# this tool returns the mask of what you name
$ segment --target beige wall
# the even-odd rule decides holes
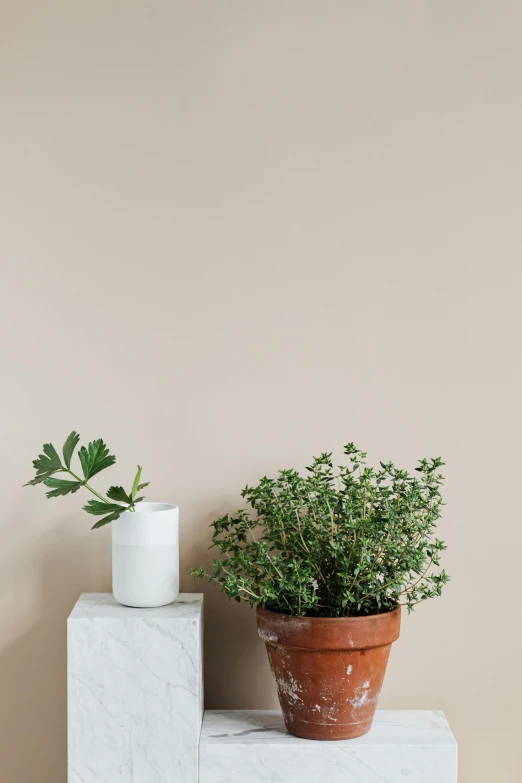
[[[138,460],[151,484],[149,499],[176,501],[182,509],[182,587],[193,591],[188,568],[208,559],[209,521],[240,503],[239,488],[281,467],[300,467],[318,451],[337,449],[352,439],[373,456],[413,467],[418,457],[442,454],[447,463],[447,507],[440,532],[450,545],[444,562],[453,579],[444,596],[404,620],[402,637],[394,649],[381,707],[445,709],[461,746],[461,783],[518,783],[522,772],[519,743],[521,687],[519,555],[522,539],[518,497],[522,464],[520,403],[522,136],[522,9],[508,0],[357,1],[311,0],[63,1],[0,0],[0,220],[2,367],[0,610],[0,780],[4,783],[66,783],[65,620],[80,591],[110,590],[110,530],[93,532],[76,496],[47,502],[40,488],[21,489],[43,441],[60,441],[75,427],[85,439],[103,436],[119,458],[109,481],[128,483]],[[206,706],[274,707],[277,701],[252,613],[206,587]]]

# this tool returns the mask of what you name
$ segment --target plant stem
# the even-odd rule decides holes
[[[432,555],[428,564],[428,565],[424,571],[414,583],[406,585],[405,589],[401,591],[400,595],[404,594],[410,591],[414,587],[421,582],[421,581],[426,575],[433,562],[433,555]]]
[[[86,489],[87,489],[97,497],[104,503],[109,504],[109,501],[97,492],[85,481],[84,485]],[[82,479],[74,473],[69,469],[66,471],[74,478],[78,481],[82,483]]]
[[[258,602],[262,601],[260,597],[245,587],[240,587],[242,586],[237,585],[237,589],[241,591],[245,592],[255,598]],[[223,584],[217,577],[211,576],[210,579],[218,583],[219,584]],[[223,571],[230,576],[234,576],[230,572],[223,568]]]

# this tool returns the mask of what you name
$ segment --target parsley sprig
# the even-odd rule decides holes
[[[137,496],[150,482],[141,483],[142,468],[139,466],[129,494],[120,486],[110,486],[105,497],[97,492],[89,482],[94,476],[114,464],[117,459],[110,452],[101,438],[79,448],[78,455],[83,479],[71,469],[72,458],[81,436],[73,430],[66,440],[62,448],[63,462],[52,443],[46,443],[43,447],[43,454],[33,461],[33,466],[36,471],[35,477],[23,486],[43,484],[50,489],[46,494],[47,499],[76,493],[83,486],[99,500],[90,499],[83,508],[89,514],[103,517],[94,524],[92,529],[99,528],[117,519],[125,511],[135,512],[135,504],[143,500],[145,496]],[[72,479],[57,478],[56,474],[68,474]]]

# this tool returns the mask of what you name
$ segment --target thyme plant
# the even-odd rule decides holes
[[[135,503],[144,500],[143,496],[137,497],[138,493],[151,482],[140,483],[142,470],[139,465],[129,494],[120,486],[111,486],[104,497],[93,488],[89,482],[94,476],[115,463],[116,457],[109,454],[109,450],[101,439],[90,442],[87,447],[83,446],[77,451],[83,478],[72,471],[71,464],[73,455],[81,436],[73,430],[67,438],[62,448],[63,462],[52,443],[43,444],[43,453],[32,463],[36,473],[35,477],[23,486],[36,485],[42,483],[50,489],[46,494],[47,499],[75,493],[83,486],[99,500],[90,499],[83,508],[89,514],[103,517],[94,524],[92,529],[99,528],[117,519],[125,511],[135,512]],[[73,481],[55,477],[64,473],[73,478]]]
[[[234,515],[227,514],[213,523],[212,547],[219,549],[222,558],[214,559],[211,571],[198,566],[191,575],[217,582],[229,597],[291,615],[328,617],[361,616],[390,611],[398,604],[407,606],[409,612],[420,602],[440,594],[449,577],[440,568],[440,554],[447,546],[433,534],[442,506],[440,490],[443,478],[438,469],[444,464],[440,458],[419,460],[416,478],[388,461],[377,470],[365,464],[366,454],[350,443],[345,448],[348,464],[335,468],[329,452],[315,458],[304,476],[293,470],[281,470],[277,479],[265,477],[253,488],[247,486],[241,493],[250,508],[241,509]]]

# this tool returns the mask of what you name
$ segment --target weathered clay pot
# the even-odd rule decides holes
[[[287,730],[292,734],[309,739],[330,740],[355,738],[368,732],[371,727],[388,660],[391,644],[399,637],[401,613],[400,607],[386,613],[364,617],[318,618],[297,617],[274,612],[257,607],[258,635],[265,641],[270,664],[275,680]]]

